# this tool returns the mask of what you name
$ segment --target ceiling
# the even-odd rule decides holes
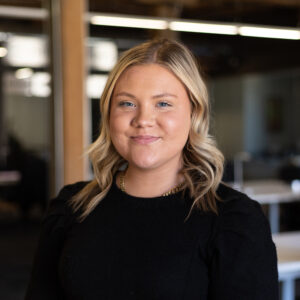
[[[124,13],[134,15],[141,15],[188,19],[259,24],[276,26],[295,27],[300,26],[300,0],[176,0],[115,0],[105,1],[89,0],[89,11],[96,12]],[[205,73],[210,76],[219,76],[284,69],[300,66],[300,41],[253,38],[234,36],[214,35],[191,33],[177,33],[175,37],[181,40],[191,48],[199,60]],[[107,28],[107,29],[96,27],[90,29],[93,35],[102,34],[127,37],[131,36],[144,38],[146,34],[139,30],[135,32],[127,30]],[[164,33],[157,31],[147,33],[148,38]]]
[[[173,17],[191,19],[212,20],[234,22],[252,23],[273,25],[286,26],[296,26],[300,25],[300,0],[113,0],[107,1],[89,0],[89,11],[109,12],[144,15],[167,17]]]
[[[88,0],[88,7],[90,12],[101,12],[176,18],[229,22],[233,22],[293,27],[300,27],[300,0],[111,0],[107,1],[97,0]],[[171,36],[181,40],[189,46],[196,55],[201,64],[204,71],[208,76],[219,76],[293,68],[300,67],[300,41],[240,37],[242,36],[229,36],[193,33],[174,33]],[[90,26],[90,36],[112,37],[118,40],[130,39],[135,41],[148,39],[162,35],[170,35],[170,32],[153,31],[137,29],[138,30],[95,26]],[[30,32],[37,32],[46,29],[42,26],[37,26],[38,20],[17,21],[0,17],[0,31],[8,30]],[[0,0],[0,5],[35,7],[44,7],[48,0]]]

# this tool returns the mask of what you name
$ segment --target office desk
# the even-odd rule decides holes
[[[257,180],[245,181],[241,190],[254,200],[258,201],[262,205],[266,204],[269,205],[269,219],[272,233],[276,233],[279,232],[280,217],[279,204],[284,203],[296,201],[300,201],[300,190],[298,191],[292,190],[291,186],[285,182],[280,180],[273,179],[271,180]]]
[[[276,246],[278,258],[278,264],[279,280],[283,282],[282,291],[282,300],[295,300],[295,280],[300,278],[300,231],[295,232],[290,232],[274,234],[273,236],[273,240]]]
[[[0,171],[0,186],[4,186],[15,185],[19,183],[21,179],[21,173],[18,171],[12,170],[8,170],[10,171]]]

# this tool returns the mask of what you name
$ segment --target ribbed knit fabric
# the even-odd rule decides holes
[[[219,215],[194,211],[189,219],[184,223],[192,202],[187,193],[180,192],[166,197],[146,198],[133,197],[121,191],[114,183],[106,197],[82,223],[78,223],[66,201],[87,183],[80,182],[65,187],[51,203],[42,228],[39,244],[35,258],[30,284],[27,289],[26,300],[68,299],[73,300],[125,300],[129,299],[148,300],[271,300],[278,300],[278,282],[276,250],[271,238],[269,226],[259,204],[246,196],[224,185],[220,185],[218,192],[223,201],[218,203]]]

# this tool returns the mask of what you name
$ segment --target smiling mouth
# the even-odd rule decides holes
[[[159,137],[153,136],[132,136],[131,138],[135,143],[142,144],[150,144],[160,139]]]

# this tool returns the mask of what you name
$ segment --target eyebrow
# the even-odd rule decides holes
[[[153,96],[153,98],[159,98],[168,97],[172,97],[177,98],[177,96],[173,94],[169,93],[163,93]]]
[[[173,94],[169,93],[160,93],[162,94],[155,95],[151,98],[158,99],[156,98],[171,97],[177,98],[177,96]],[[125,92],[120,92],[115,95],[116,97],[121,96],[125,96],[135,99],[137,98],[133,95],[129,93]]]
[[[136,99],[137,98],[133,95],[129,93],[125,92],[120,92],[115,95],[116,97],[121,96],[125,96]]]

